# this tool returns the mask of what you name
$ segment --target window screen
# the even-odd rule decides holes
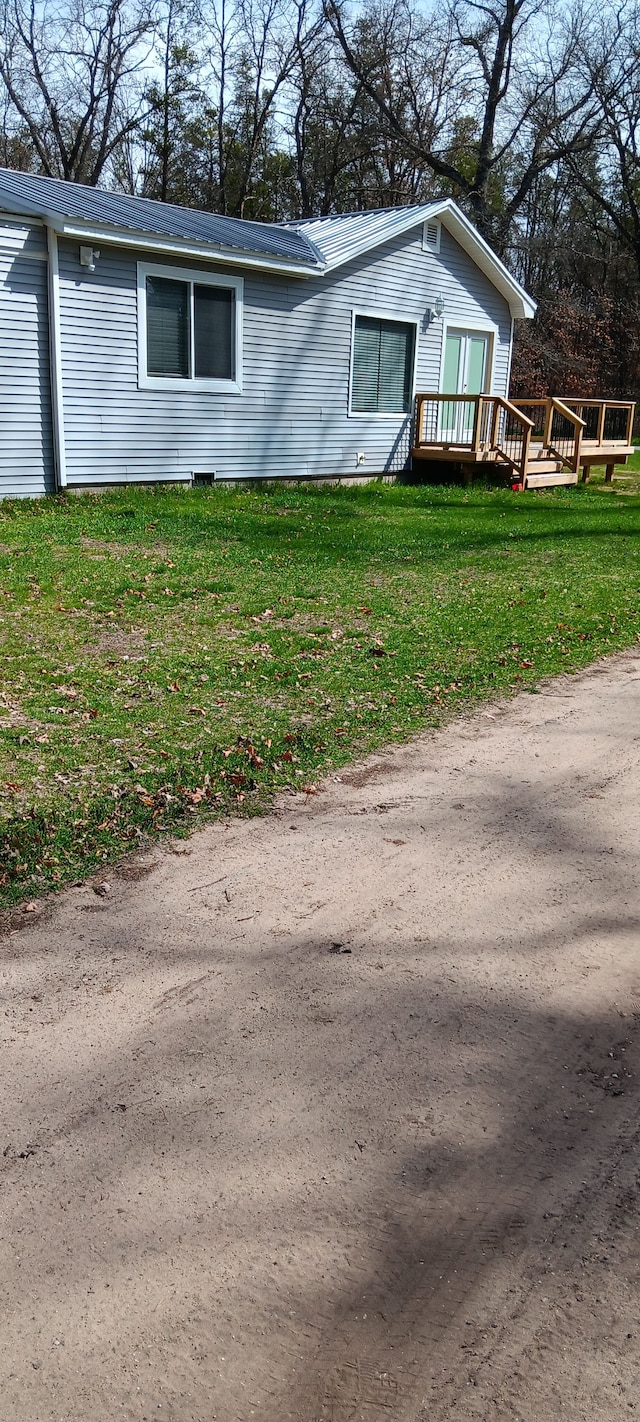
[[[205,285],[194,285],[194,354],[195,374],[196,378],[234,379],[233,333],[235,318],[235,294],[232,290]]]
[[[189,378],[189,320],[190,288],[188,283],[169,279],[147,276],[146,281],[147,313],[147,370],[150,375],[174,376]]]
[[[414,355],[415,329],[412,325],[357,315],[355,322],[351,409],[356,412],[389,413],[406,413],[410,408],[411,401]]]

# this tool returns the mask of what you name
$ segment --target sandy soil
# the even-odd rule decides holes
[[[126,867],[103,898],[89,886],[71,890],[0,941],[2,1047],[0,1419],[4,1422],[152,1422],[319,1422],[616,1421],[640,1411],[639,937],[640,653],[630,653],[349,770],[312,799],[288,798],[268,820],[222,824]]]

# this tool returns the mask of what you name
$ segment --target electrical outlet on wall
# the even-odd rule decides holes
[[[366,457],[364,452],[357,452],[356,457],[356,467],[359,467],[365,463]]]

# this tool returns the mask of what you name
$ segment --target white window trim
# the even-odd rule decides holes
[[[138,385],[140,389],[228,394],[241,394],[243,386],[242,349],[243,315],[243,278],[176,266],[137,262],[138,369]],[[149,375],[147,371],[146,279],[148,275],[188,282],[192,284],[215,286],[233,290],[235,294],[235,328],[234,335],[235,379],[222,379]],[[190,368],[193,369],[194,322],[190,321]]]
[[[439,254],[441,247],[441,223],[439,219],[435,218],[425,220],[423,224],[422,235],[422,249],[433,254]],[[437,236],[435,245],[430,244],[427,240],[427,226],[435,223],[437,230]]]
[[[494,394],[494,379],[497,349],[497,345],[500,333],[497,325],[488,319],[482,320],[474,318],[443,322],[443,326],[438,389],[440,393],[453,393],[443,391],[444,368],[446,352],[446,339],[449,331],[469,331],[481,333],[490,337],[490,345],[486,383],[487,389],[481,393],[489,395]]]
[[[353,309],[351,315],[351,341],[349,375],[348,418],[366,420],[406,420],[411,418],[415,399],[419,330],[419,320],[380,309],[367,309],[358,307]],[[357,317],[366,317],[374,319],[413,326],[415,330],[410,405],[409,410],[402,412],[360,411],[352,410],[352,400],[355,346],[355,329]]]

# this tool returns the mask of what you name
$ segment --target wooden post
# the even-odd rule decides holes
[[[606,409],[606,402],[602,402],[599,410],[597,430],[597,442],[600,446],[603,442],[604,428]]]
[[[615,468],[615,464],[609,463],[606,466],[605,478],[605,482],[610,483],[612,479]]]
[[[415,443],[418,448],[421,444],[423,438],[422,433],[422,427],[424,403],[424,395],[417,395]]]
[[[543,432],[543,441],[542,439],[543,452],[549,447],[551,439],[551,433],[554,410],[553,399],[549,398],[546,403],[546,411]]]
[[[581,446],[583,434],[583,425],[576,425],[574,428],[574,460],[573,467],[576,473],[579,471],[580,461]]]
[[[478,453],[480,433],[480,420],[481,400],[480,396],[471,397],[475,403],[475,408],[472,441],[472,449],[474,453]]]
[[[498,400],[494,398],[493,405],[493,410],[491,422],[490,437],[490,446],[492,450],[496,448],[497,438],[497,429],[500,410],[500,406]]]
[[[582,471],[582,482],[587,484],[589,476],[589,469],[588,465],[584,464]]]
[[[626,436],[626,442],[629,447],[632,441],[635,410],[635,404],[630,404],[628,414]]]
[[[531,430],[530,426],[526,426],[523,431],[522,444],[521,475],[522,489],[526,489],[527,468],[529,456],[529,451],[531,434]]]

